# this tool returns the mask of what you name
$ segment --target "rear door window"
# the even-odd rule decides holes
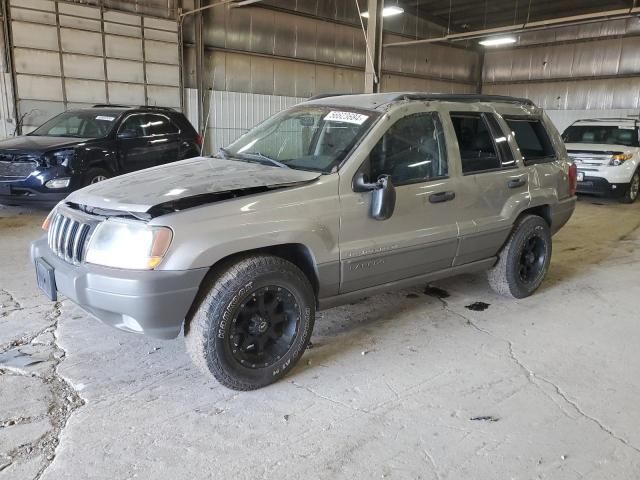
[[[554,160],[556,156],[552,143],[542,123],[538,120],[525,119],[512,117],[504,117],[504,119],[513,133],[516,143],[523,157],[525,164],[528,165]]]
[[[465,174],[470,174],[499,169],[502,165],[496,149],[493,136],[485,119],[481,113],[451,113],[451,119],[453,123],[459,146],[463,172]]]
[[[163,135],[178,134],[179,132],[178,128],[166,117],[161,115],[155,115],[149,114],[145,116],[145,122],[150,135]]]
[[[132,137],[137,138],[148,136],[149,134],[148,122],[146,120],[144,115],[131,115],[125,120],[119,130],[120,133],[126,132],[128,134]]]

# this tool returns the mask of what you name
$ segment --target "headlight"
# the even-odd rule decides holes
[[[85,258],[86,262],[109,267],[126,269],[147,270],[155,269],[161,262],[169,247],[172,240],[172,230],[166,227],[157,227],[123,221],[107,220],[98,225],[90,240]]]
[[[67,188],[69,185],[71,179],[67,177],[63,178],[59,178],[53,179],[45,183],[45,187],[50,189],[54,189]]]
[[[634,156],[630,153],[623,153],[625,154],[621,154],[613,155],[609,163],[610,166],[617,166],[622,165],[625,161],[629,160]]]
[[[75,149],[67,149],[46,153],[44,157],[47,166],[54,166],[58,165],[69,166],[75,155]]]

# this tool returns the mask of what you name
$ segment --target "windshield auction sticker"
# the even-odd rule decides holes
[[[115,120],[115,117],[107,116],[98,116],[97,115],[96,120],[101,121],[110,121],[110,122]]]
[[[352,112],[338,111],[331,111],[324,119],[324,121],[350,123],[354,124],[361,125],[369,118],[369,116]]]

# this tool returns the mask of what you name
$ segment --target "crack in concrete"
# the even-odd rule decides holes
[[[40,376],[29,372],[12,371],[13,375],[39,378],[47,385],[52,398],[46,413],[40,416],[27,418],[8,419],[0,422],[0,428],[7,428],[14,425],[31,423],[40,419],[48,418],[53,428],[34,441],[18,446],[8,453],[8,462],[0,466],[0,471],[5,470],[17,462],[39,456],[45,457],[45,462],[36,474],[34,480],[40,479],[55,458],[61,435],[72,414],[85,403],[73,386],[59,374],[58,368],[66,356],[66,351],[59,345],[57,331],[59,320],[61,316],[61,303],[57,302],[48,315],[53,319],[53,323],[45,328],[33,334],[25,335],[21,339],[12,341],[8,346],[0,348],[0,352],[30,344],[36,338],[47,331],[53,331],[54,337],[50,358],[54,365],[53,369],[46,375]]]
[[[441,480],[441,476],[438,468],[433,457],[429,451],[425,448],[423,448],[423,452],[425,456],[432,468],[437,480]]]
[[[45,318],[52,321],[47,326],[35,332],[28,333],[19,338],[12,340],[4,345],[0,345],[0,354],[8,351],[12,349],[21,347],[30,344],[34,339],[47,332],[51,331],[55,331],[60,313],[61,302],[56,302],[49,313],[45,314]],[[37,307],[28,307],[32,309]],[[20,310],[26,310],[25,308]]]
[[[611,428],[607,426],[601,421],[599,419],[588,414],[578,405],[576,401],[570,399],[562,389],[556,384],[542,376],[536,375],[535,377],[546,383],[554,388],[558,396],[560,396],[565,402],[573,407],[573,408],[579,415],[595,424],[604,432],[638,453],[640,453],[640,449],[628,441],[628,440],[614,432]]]
[[[291,384],[298,388],[305,390],[317,397],[330,402],[331,403],[341,406],[360,413],[370,414],[371,412],[367,411],[332,398],[321,394],[317,392],[311,388],[291,380]]]
[[[11,312],[22,310],[23,308],[20,302],[15,299],[14,295],[5,289],[0,289],[0,309],[3,311],[0,311],[0,318],[8,316]]]
[[[45,415],[41,415],[34,417],[24,417],[22,416],[4,419],[5,420],[0,420],[0,429],[18,425],[26,424],[41,420],[47,416]]]
[[[431,296],[441,301],[444,310],[465,320],[467,325],[482,333],[507,344],[509,351],[509,357],[518,367],[523,372],[529,383],[533,385],[556,405],[565,416],[572,419],[574,418],[563,408],[559,405],[551,395],[542,388],[536,380],[538,380],[552,387],[557,395],[581,417],[593,423],[602,431],[612,438],[638,453],[640,453],[640,449],[623,437],[619,435],[597,418],[588,414],[580,407],[576,401],[570,399],[557,384],[546,378],[536,374],[523,363],[516,355],[514,349],[514,345],[512,341],[496,335],[492,332],[481,327],[468,317],[450,308],[448,303],[442,298]]]

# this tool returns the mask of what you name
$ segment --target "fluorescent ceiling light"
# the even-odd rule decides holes
[[[484,46],[496,46],[516,43],[516,39],[513,37],[500,37],[498,38],[490,38],[483,40],[482,40],[478,43]]]
[[[388,17],[398,15],[404,13],[404,9],[400,7],[396,6],[387,6],[389,7],[384,7],[382,11],[382,16],[384,17]],[[369,12],[362,12],[361,16],[365,18],[369,18]]]

